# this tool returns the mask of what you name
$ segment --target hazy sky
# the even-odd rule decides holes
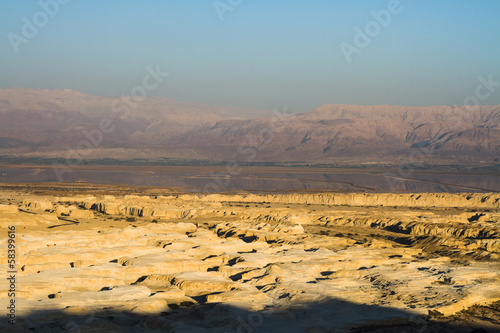
[[[156,89],[148,91],[148,95],[218,105],[229,105],[269,109],[286,107],[293,112],[306,111],[327,103],[346,104],[443,105],[463,104],[466,97],[475,95],[479,76],[500,83],[500,0],[400,0],[363,1],[291,0],[159,0],[155,1],[99,0],[52,0],[28,1],[0,0],[0,87],[67,88],[102,96],[116,96],[130,93],[132,88],[141,84],[149,66],[170,73]],[[500,84],[480,88],[480,104],[500,104]]]

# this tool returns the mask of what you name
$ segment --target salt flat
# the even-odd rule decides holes
[[[84,189],[65,193],[65,189],[38,191],[21,187],[4,187],[0,195],[0,236],[2,244],[7,244],[8,226],[16,226],[17,265],[16,286],[17,322],[15,327],[2,320],[0,327],[14,331],[57,332],[206,332],[469,332],[480,329],[490,332],[500,331],[500,194],[347,194],[315,193],[282,195],[232,194],[186,194],[167,191],[107,195]],[[0,301],[3,310],[9,304],[7,279],[2,279]],[[7,256],[1,255],[2,272],[8,271]]]

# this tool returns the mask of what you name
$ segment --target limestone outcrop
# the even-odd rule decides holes
[[[493,331],[500,328],[494,313],[487,319],[480,316],[465,320],[465,312],[483,306],[493,310],[500,299],[500,194],[380,194],[206,195],[192,194],[161,196],[104,196],[94,195],[56,196],[4,191],[0,193],[0,242],[7,243],[7,226],[16,226],[18,325],[37,331],[63,331],[69,328],[90,332],[148,332],[152,331],[193,332],[209,329],[215,332],[243,331],[266,332],[299,332],[350,331],[365,332],[376,326],[382,331],[395,332],[412,329],[431,332],[447,324],[457,332],[470,332],[474,327]],[[0,286],[0,301],[6,305],[9,286],[4,280]],[[7,257],[1,256],[0,267],[7,271]]]

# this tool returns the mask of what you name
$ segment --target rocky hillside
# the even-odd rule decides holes
[[[267,117],[271,112],[251,109],[211,106],[187,102],[182,102],[160,97],[149,97],[141,101],[135,101],[129,96],[110,98],[86,95],[76,91],[65,89],[48,90],[44,89],[29,89],[14,88],[10,89],[0,89],[0,155],[8,153],[20,154],[37,152],[47,156],[65,156],[67,148],[77,150],[80,143],[90,140],[93,151],[88,157],[100,156],[123,158],[131,158],[130,152],[137,152],[146,147],[155,147],[166,138],[184,133],[203,124],[213,124],[224,119],[250,119]],[[120,148],[121,153],[112,157],[107,153]]]
[[[16,298],[18,325],[34,332],[61,332],[72,326],[84,332],[224,332],[497,332],[500,328],[500,269],[500,194],[349,195],[337,194],[281,195],[195,195],[161,189],[137,190],[129,195],[115,193],[133,190],[120,187],[57,187],[42,185],[29,190],[16,186],[0,190],[0,233],[0,241],[7,244],[8,226],[15,226],[17,255]],[[8,284],[0,285],[2,305],[8,303]],[[7,268],[7,256],[0,258],[0,267]],[[8,329],[7,320],[0,322],[0,328]]]
[[[433,164],[458,162],[468,164],[474,164],[481,161],[498,162],[500,154],[500,106],[484,106],[471,110],[441,106],[429,107],[408,107],[381,105],[376,106],[325,105],[310,112],[280,119],[245,121],[228,121],[220,122],[214,126],[198,129],[178,138],[175,144],[191,148],[199,147],[204,141],[206,150],[213,156],[222,159],[278,161],[306,161],[318,163],[333,162],[398,163],[402,159]]]
[[[13,154],[35,154],[51,157],[64,157],[68,150],[83,150],[87,158],[111,157],[128,159],[132,157],[150,158],[167,157],[186,159],[205,159],[217,161],[234,160],[245,162],[269,161],[274,162],[335,163],[353,164],[360,163],[387,163],[398,164],[402,162],[433,164],[454,164],[481,165],[500,162],[500,106],[484,106],[473,108],[438,106],[427,107],[326,105],[306,113],[289,115],[268,111],[208,106],[156,97],[147,98],[140,102],[134,102],[130,97],[106,98],[85,95],[76,91],[15,88],[0,90],[0,155]],[[92,150],[87,149],[89,140]]]

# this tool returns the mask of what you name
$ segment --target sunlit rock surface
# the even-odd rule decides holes
[[[16,226],[17,266],[16,283],[17,325],[14,329],[3,319],[0,328],[42,332],[80,331],[85,332],[331,332],[470,332],[477,328],[493,332],[500,330],[500,194],[328,194],[258,195],[254,194],[228,195],[173,194],[166,191],[164,195],[95,195],[88,193],[64,195],[63,190],[37,195],[18,189],[4,189],[0,194],[0,236],[2,244],[7,244],[7,227]],[[0,302],[3,309],[9,304],[7,279],[2,279],[0,286]],[[0,265],[5,273],[8,269],[7,256],[2,255]]]

